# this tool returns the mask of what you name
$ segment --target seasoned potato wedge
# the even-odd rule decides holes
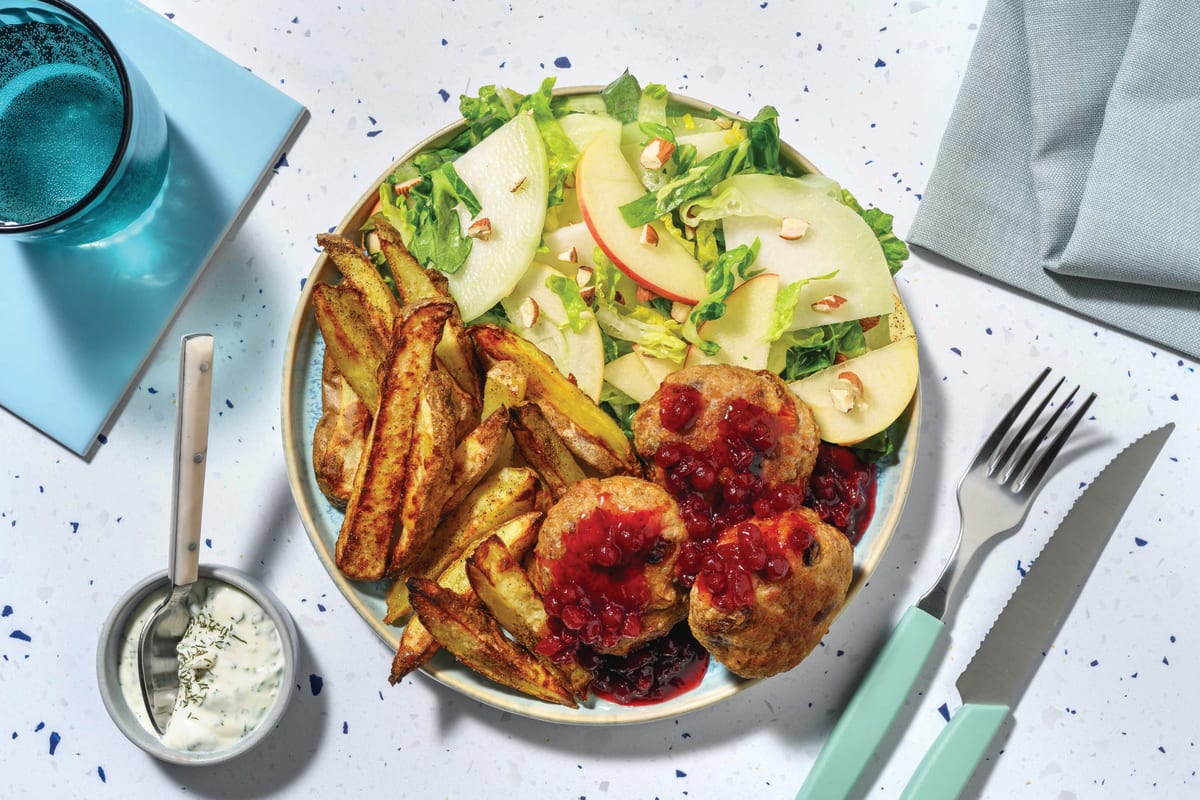
[[[527,402],[512,407],[510,427],[517,446],[526,462],[540,474],[555,500],[559,499],[569,486],[587,477],[561,438],[547,421],[539,405]]]
[[[366,309],[365,314],[382,338],[389,338],[400,310],[400,303],[371,260],[350,239],[332,234],[317,235],[317,241],[342,274],[341,286],[357,290],[363,297]]]
[[[465,561],[466,576],[473,591],[501,626],[521,644],[536,655],[538,643],[550,634],[549,619],[540,596],[519,563],[525,554],[516,550],[498,536],[494,535],[483,540]],[[585,699],[593,676],[574,661],[559,666],[538,655],[546,666],[562,673],[576,697]]]
[[[445,504],[446,508],[458,507],[497,461],[506,438],[509,434],[509,415],[506,408],[501,407],[492,412],[490,416],[461,440],[455,449],[452,458],[451,493]]]
[[[549,669],[530,653],[505,635],[495,620],[475,601],[467,600],[427,579],[411,578],[408,583],[416,613],[438,642],[464,664],[494,681],[539,699],[571,707],[578,707],[574,695],[556,672]]]
[[[418,617],[412,616],[402,634],[389,678],[393,684],[424,664],[439,649],[437,643]],[[532,550],[536,540],[542,514],[538,512],[529,512],[513,519],[495,529],[489,538],[494,538],[520,557]],[[462,555],[437,577],[436,583],[440,586],[463,596],[470,596],[474,591],[467,576],[466,562],[474,550],[469,550]]]
[[[374,222],[381,249],[402,297],[407,304],[427,299],[450,299],[448,287],[443,274],[422,268],[406,248],[398,231],[381,216],[375,216]],[[462,389],[476,400],[480,397],[479,370],[472,342],[466,335],[462,319],[457,308],[449,320],[437,350],[438,359]]]
[[[366,457],[361,459],[335,550],[336,564],[347,577],[358,580],[378,580],[385,574],[403,498],[407,463],[422,386],[432,367],[434,346],[451,309],[449,302],[429,302],[415,307],[409,315],[397,322],[394,348],[381,369],[380,403],[372,425]]]
[[[387,357],[391,344],[391,333],[381,337],[366,315],[366,302],[361,292],[349,286],[322,284],[315,287],[312,296],[314,315],[325,342],[326,350],[346,380],[372,413],[379,406],[379,388],[377,374],[380,366]]]
[[[352,491],[357,466],[366,448],[371,424],[371,413],[337,368],[330,352],[326,349],[322,370],[322,415],[315,428],[313,446],[313,465],[319,488],[334,506],[344,510]]]
[[[412,565],[402,577],[413,576],[436,579],[459,557],[499,525],[530,511],[543,511],[545,506],[538,477],[532,470],[521,468],[504,468],[488,476],[460,503],[456,505],[438,526],[419,563]],[[398,579],[390,588],[387,599],[388,615],[394,619],[401,618],[410,611],[405,582]]]
[[[511,331],[492,324],[472,325],[469,330],[477,349],[492,362],[514,361],[526,375],[528,398],[541,406],[546,418],[575,455],[604,475],[637,471],[638,466],[631,444],[615,421],[586,395],[558,371],[552,360],[536,347]]]
[[[427,375],[419,402],[412,441],[407,462],[403,499],[400,509],[399,528],[388,565],[388,575],[398,575],[422,556],[440,518],[445,501],[450,494],[455,444],[455,428],[451,407],[452,379],[443,373],[432,371]]]

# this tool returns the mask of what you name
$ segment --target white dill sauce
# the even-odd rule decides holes
[[[164,743],[176,749],[195,752],[212,752],[229,747],[254,730],[265,716],[280,688],[284,657],[278,632],[270,616],[247,594],[226,583],[201,578],[193,587],[189,603],[192,620],[178,647],[180,687],[175,707],[162,739]],[[138,640],[143,626],[165,594],[155,592],[139,607],[126,631],[117,675],[125,701],[143,726],[150,732],[155,732],[143,702],[137,665]]]

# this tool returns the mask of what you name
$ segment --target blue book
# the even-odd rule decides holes
[[[308,114],[303,106],[135,0],[73,0],[80,9],[92,17],[146,77],[166,113],[170,135],[171,162],[159,209],[142,228],[93,246],[73,247],[0,241],[0,405],[81,456],[90,457],[160,339],[212,255],[239,220]]]

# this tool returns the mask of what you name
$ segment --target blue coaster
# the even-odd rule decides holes
[[[304,107],[135,0],[74,0],[75,4],[92,17],[146,77],[165,111],[170,131],[171,162],[159,207],[134,228],[97,245],[74,248],[0,241],[0,404],[76,453],[89,456],[145,362],[218,245],[223,241],[307,114]]]

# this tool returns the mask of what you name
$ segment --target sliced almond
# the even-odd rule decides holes
[[[650,304],[657,296],[655,293],[648,289],[639,285],[636,291],[636,297],[638,302],[644,304]]]
[[[876,315],[871,317],[866,317],[859,320],[860,325],[863,331],[866,332],[871,330],[879,324],[882,316]]]
[[[527,297],[518,308],[518,313],[523,324],[527,328],[532,328],[536,323],[540,315],[540,307],[536,300],[531,297]]]
[[[825,312],[834,310],[842,306],[847,302],[846,298],[835,294],[830,294],[812,303],[811,307],[814,311]]]
[[[838,379],[847,383],[860,397],[864,391],[864,387],[860,377],[854,372],[849,370],[845,370],[838,373]]]
[[[586,286],[580,288],[580,295],[582,300],[589,305],[591,305],[595,296],[595,286]]]
[[[576,182],[575,172],[571,172],[564,179],[564,187],[570,189],[575,188]]]
[[[673,320],[681,324],[685,322],[691,310],[691,306],[678,301],[674,301],[671,308],[670,315]]]
[[[568,263],[578,263],[578,255],[576,246],[571,246],[569,249],[560,253],[556,256],[557,260]]]
[[[830,395],[831,403],[835,410],[844,413],[850,412],[856,406],[856,396],[851,388],[843,386],[833,386],[828,390]]]
[[[484,240],[488,240],[492,232],[492,228],[489,217],[481,217],[470,224],[466,232],[468,237]]]
[[[581,289],[590,283],[594,274],[591,268],[581,266],[576,273],[576,281]]]
[[[512,184],[510,188],[510,192],[515,192],[522,188],[528,178],[525,176],[521,176]]]
[[[640,243],[647,246],[656,246],[659,240],[658,232],[648,223],[643,226],[640,238]]]
[[[662,169],[669,161],[675,150],[675,144],[660,137],[656,137],[645,146],[639,158],[639,162],[644,169],[656,171]]]
[[[406,197],[408,197],[412,189],[420,183],[423,178],[417,177],[393,185],[393,190],[399,195]]]
[[[779,237],[785,240],[797,240],[803,238],[807,231],[809,226],[807,222],[798,218],[784,217],[781,223],[781,227]]]

